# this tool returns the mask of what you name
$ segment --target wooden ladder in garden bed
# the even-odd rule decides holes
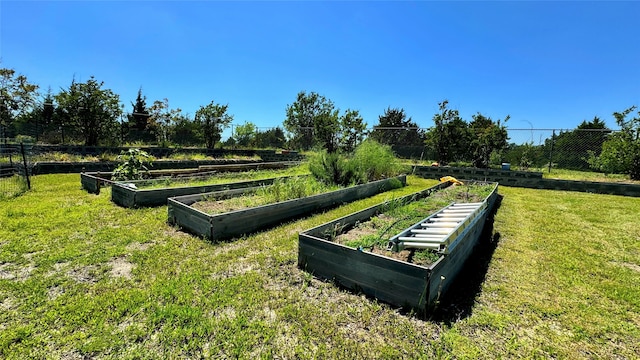
[[[432,249],[444,254],[449,253],[455,248],[466,229],[475,223],[474,220],[487,206],[486,202],[480,202],[478,203],[453,203],[391,238],[388,244],[388,250],[396,251],[400,251],[404,249]]]

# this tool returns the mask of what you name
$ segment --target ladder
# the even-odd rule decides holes
[[[431,249],[446,254],[452,251],[457,244],[465,230],[472,228],[488,206],[486,202],[480,202],[478,203],[453,203],[412,226],[390,239],[388,245],[388,250],[393,251],[400,251],[404,249]]]

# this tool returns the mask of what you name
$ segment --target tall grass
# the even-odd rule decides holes
[[[311,156],[309,162],[309,168],[312,174],[318,179],[326,183],[341,185],[346,186],[353,184],[359,184],[391,177],[398,175],[406,170],[393,153],[389,146],[382,145],[373,140],[367,140],[360,144],[355,150],[353,154],[327,153],[326,151],[319,152]]]

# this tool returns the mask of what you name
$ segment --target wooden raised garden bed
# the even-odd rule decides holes
[[[441,295],[447,290],[478,242],[488,214],[492,211],[497,197],[497,183],[489,183],[493,186],[490,194],[483,200],[477,214],[465,224],[464,230],[455,232],[455,246],[452,250],[435,253],[435,260],[431,264],[419,265],[397,256],[385,255],[382,251],[374,252],[365,249],[347,246],[335,241],[337,235],[350,230],[384,212],[391,206],[390,202],[385,202],[308,230],[299,234],[299,245],[298,266],[302,269],[322,278],[332,280],[347,288],[362,292],[385,302],[401,307],[414,310],[423,315],[435,307]],[[435,192],[449,185],[449,183],[442,183],[430,188],[393,201],[408,203],[423,199]]]
[[[270,226],[317,211],[368,197],[392,189],[399,181],[402,186],[406,185],[406,174],[397,177],[372,182],[347,188],[311,196],[219,214],[211,215],[191,207],[194,203],[212,198],[223,198],[241,195],[253,189],[247,189],[233,190],[211,193],[176,197],[168,199],[168,222],[195,234],[214,240],[226,239],[257,231]]]
[[[277,177],[264,179],[229,182],[225,183],[197,186],[188,186],[168,188],[144,189],[139,189],[131,187],[137,182],[127,182],[113,183],[111,195],[111,200],[118,205],[129,208],[138,207],[149,207],[167,205],[167,198],[194,194],[198,194],[228,190],[249,188],[272,184],[276,179],[283,179],[287,177]]]
[[[237,172],[253,170],[276,169],[282,169],[299,165],[299,161],[288,161],[284,162],[266,162],[238,164],[213,165],[201,166],[197,168],[187,169],[174,169],[152,170],[148,173],[150,179],[168,176],[183,175],[201,175],[205,173],[218,172]],[[81,175],[81,185],[83,189],[92,194],[99,194],[102,186],[109,186],[117,182],[111,180],[112,172],[83,172]]]

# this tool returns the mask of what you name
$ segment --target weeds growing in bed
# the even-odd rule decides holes
[[[390,238],[438,210],[453,202],[462,203],[483,201],[491,192],[494,185],[486,185],[466,184],[464,185],[455,185],[420,200],[407,203],[399,201],[392,202],[376,216],[365,222],[359,223],[354,228],[340,234],[338,230],[328,236],[337,242],[348,246],[378,253],[408,261],[416,264],[425,265],[431,264],[441,256],[432,250],[405,250],[399,253],[394,253],[386,250],[387,243]]]
[[[361,184],[372,181],[379,180],[396,176],[407,170],[398,160],[394,155],[390,147],[386,145],[382,145],[372,140],[367,140],[358,146],[355,150],[353,154],[329,153],[325,151],[317,153],[310,157],[309,164],[309,169],[314,177],[327,184],[334,184],[346,186],[354,184]]]

